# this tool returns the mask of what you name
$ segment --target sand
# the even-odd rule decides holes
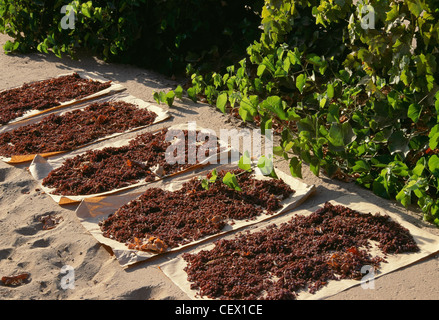
[[[14,288],[0,286],[0,300],[74,300],[78,299],[123,300],[131,299],[152,300],[184,300],[189,298],[157,267],[169,259],[166,255],[124,270],[105,247],[86,231],[75,215],[76,205],[60,206],[40,190],[38,185],[27,170],[28,164],[12,166],[0,161],[0,277],[22,272],[31,273],[30,282]],[[174,89],[179,82],[151,71],[128,65],[109,64],[82,54],[77,61],[38,53],[25,55],[6,55],[0,52],[0,90],[20,85],[27,82],[55,76],[73,71],[93,72],[125,86],[129,94],[154,104],[153,91]],[[436,254],[424,260],[376,279],[374,289],[364,289],[360,286],[356,286],[333,296],[329,299],[350,300],[397,300],[438,299],[439,284],[439,255]],[[303,182],[316,186],[316,192],[300,208],[309,208],[346,194],[357,194],[377,205],[397,213],[408,221],[439,236],[439,230],[421,220],[421,213],[415,210],[409,211],[394,202],[382,199],[354,184],[314,176],[308,169],[304,167]],[[169,125],[194,121],[200,126],[214,130],[234,128],[239,123],[209,106],[188,100],[182,101],[177,100],[171,109],[162,104],[162,108],[170,112],[172,119],[147,129],[151,130]],[[43,230],[39,218],[49,214],[60,216],[63,220],[55,229]],[[62,285],[67,273],[61,273],[64,266],[70,266],[74,272],[74,288],[66,288]],[[281,160],[276,165],[287,172],[288,168]],[[0,35],[0,46],[8,40],[8,36]]]

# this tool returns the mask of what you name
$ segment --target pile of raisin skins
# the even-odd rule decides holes
[[[101,222],[100,226],[104,236],[127,244],[132,243],[139,239],[147,239],[152,236],[164,242],[168,248],[174,248],[197,240],[207,236],[217,234],[228,224],[232,224],[237,220],[249,220],[257,217],[264,213],[271,214],[282,207],[281,202],[295,192],[289,185],[279,179],[261,180],[254,178],[251,173],[239,170],[231,171],[238,175],[238,183],[243,191],[237,191],[229,187],[222,182],[225,171],[218,172],[218,178],[207,190],[203,188],[199,178],[194,178],[183,184],[181,189],[174,191],[168,191],[158,188],[150,188],[139,198],[123,206],[105,220]]]
[[[83,109],[79,109],[60,114],[52,114],[33,124],[26,125],[4,133],[0,134],[0,155],[4,156],[25,155],[61,151],[69,151],[86,144],[115,133],[121,133],[127,130],[151,124],[155,121],[157,114],[153,112],[123,101],[114,101],[110,102],[96,102]]]
[[[187,141],[188,131],[184,130],[184,136],[185,150],[184,154],[179,154],[179,150],[175,149],[173,154],[175,163],[171,163],[166,157],[167,150],[174,142],[171,138],[178,135],[178,131],[163,129],[155,133],[147,132],[139,135],[124,146],[118,147],[109,147],[99,150],[90,150],[85,153],[66,160],[62,166],[52,171],[43,181],[44,186],[55,189],[50,193],[61,195],[85,195],[102,193],[129,186],[143,180],[147,182],[153,181],[160,177],[176,173],[195,165],[189,161]],[[217,154],[224,148],[217,143]],[[196,147],[200,151],[201,144]],[[209,154],[210,150],[204,151]]]
[[[111,82],[101,82],[89,79],[82,78],[76,73],[58,77],[46,80],[24,84],[20,87],[7,90],[0,92],[0,125],[6,124],[13,120],[22,116],[27,112],[33,110],[46,110],[58,106],[62,103],[75,99],[79,99],[103,90],[111,86]]]
[[[350,279],[361,280],[364,274],[361,269],[365,266],[379,268],[380,264],[386,262],[386,255],[409,252],[418,252],[419,248],[407,229],[393,221],[390,217],[378,214],[363,214],[343,206],[326,203],[322,208],[308,216],[295,216],[289,222],[278,225],[272,224],[265,229],[254,233],[242,232],[232,239],[223,239],[216,242],[213,250],[204,250],[195,254],[185,253],[183,257],[187,264],[186,271],[192,288],[201,296],[218,299],[264,299],[268,300],[295,299],[302,289],[314,293],[331,280]],[[384,254],[372,256],[370,248],[374,241]]]

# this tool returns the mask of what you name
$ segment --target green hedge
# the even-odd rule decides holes
[[[4,48],[6,52],[20,51],[27,52],[37,49],[44,52],[52,51],[59,56],[64,53],[74,56],[76,48],[87,48],[94,54],[110,61],[136,64],[149,68],[153,68],[166,73],[181,72],[189,62],[199,66],[208,63],[210,68],[217,67],[219,59],[232,59],[237,54],[242,56],[247,45],[259,37],[258,25],[260,19],[257,12],[262,6],[262,0],[238,0],[171,0],[71,1],[44,0],[40,1],[0,0],[0,32],[9,34],[14,40],[6,44]],[[66,14],[60,11],[64,5],[74,6],[76,19],[74,29],[62,29],[61,23]],[[234,60],[224,60],[225,64]]]
[[[62,1],[0,1],[0,31],[6,32],[16,40],[5,45],[5,51],[51,50],[58,55],[64,52],[73,53],[76,47],[88,48],[109,59],[125,62],[135,62],[167,72],[182,70],[188,62],[196,63],[198,68],[190,69],[192,84],[184,93],[181,86],[175,92],[157,93],[154,98],[172,105],[174,97],[180,98],[185,94],[195,101],[205,99],[223,112],[236,111],[244,121],[257,123],[262,129],[273,128],[282,139],[274,150],[276,155],[288,161],[292,176],[301,177],[303,164],[307,164],[315,175],[325,174],[332,178],[351,179],[382,197],[397,200],[405,206],[417,205],[424,214],[424,218],[439,226],[439,37],[439,2],[435,0],[361,0],[282,0],[248,1],[174,0],[112,1],[72,1],[77,9],[78,20],[74,30],[62,30],[60,26]],[[374,26],[364,27],[369,11],[367,4],[373,7]],[[226,64],[225,56],[234,57],[233,63],[224,70],[216,67]],[[242,52],[244,47],[247,55],[225,55]]]
[[[405,206],[417,205],[422,211],[425,219],[439,225],[439,67],[439,2],[434,0],[367,0],[354,2],[350,0],[266,0],[261,15],[261,25],[264,30],[259,40],[247,48],[247,57],[228,67],[225,73],[192,73],[192,86],[186,90],[192,100],[205,99],[223,112],[237,113],[246,122],[254,122],[263,129],[272,128],[280,135],[282,141],[275,148],[275,154],[289,162],[292,176],[301,177],[302,165],[306,163],[314,174],[355,181],[382,197],[397,200]]]

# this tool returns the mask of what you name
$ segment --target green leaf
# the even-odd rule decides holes
[[[329,105],[328,109],[327,118],[327,122],[330,123],[338,123],[340,118],[339,109],[340,108],[338,104],[335,104],[333,103]]]
[[[432,155],[428,161],[428,167],[430,171],[431,172],[435,175],[437,176],[439,173],[439,158],[437,155]]]
[[[223,93],[218,96],[216,104],[217,108],[220,110],[224,113],[226,112],[225,108],[228,100],[228,96],[227,93]]]
[[[352,168],[354,172],[369,172],[371,168],[369,164],[365,161],[363,160],[359,160],[355,162],[355,166]]]
[[[251,95],[253,96],[243,98],[240,103],[239,113],[244,122],[248,120],[252,120],[254,116],[258,115],[258,106],[259,100],[258,96],[254,95]]]
[[[415,17],[419,17],[421,13],[423,10],[423,5],[420,0],[408,0],[407,3],[407,5],[410,11]]]
[[[437,133],[436,133],[430,137],[429,142],[429,146],[432,150],[436,149],[439,143],[439,132]]]
[[[419,105],[414,103],[409,106],[407,115],[414,123],[418,122],[422,109],[423,108]]]
[[[173,104],[175,97],[175,92],[171,90],[171,91],[168,92],[165,96],[165,100],[168,106],[171,107]]]
[[[290,171],[293,177],[303,178],[302,177],[302,171],[301,173],[302,167],[302,161],[301,161],[296,157],[294,157],[290,159],[289,165]]]
[[[210,183],[212,183],[216,182],[218,175],[217,176],[217,171],[215,168],[211,173],[211,178],[209,180]]]
[[[197,102],[198,100],[197,96],[196,89],[192,87],[191,87],[187,89],[188,96],[193,102]]]
[[[343,133],[341,129],[341,125],[337,123],[333,123],[330,128],[328,136],[328,139],[331,144],[336,147],[343,147],[344,145]]]
[[[181,100],[183,96],[183,89],[180,85],[173,91],[175,92],[175,96],[179,99]]]
[[[242,155],[238,163],[239,168],[246,171],[250,171],[252,170],[251,163],[251,159],[249,155],[249,152],[246,150],[244,153],[243,157]]]
[[[3,47],[6,54],[16,51],[19,47],[20,46],[20,42],[16,40],[13,42],[12,42],[9,40],[7,40],[4,45],[4,47]],[[0,21],[1,23],[1,19]]]
[[[350,81],[350,75],[348,71],[344,70],[340,70],[339,73],[340,78],[344,83],[348,84]]]
[[[271,158],[270,157],[262,156],[258,159],[258,161],[257,165],[263,175],[268,176],[275,178],[278,178],[275,172],[273,163]]]
[[[411,205],[411,190],[409,190],[405,188],[404,188],[399,191],[400,192],[396,195],[395,199],[401,203],[405,207],[407,207],[410,203]]]
[[[201,179],[201,185],[203,189],[208,190],[209,190],[209,181],[206,179]]]
[[[305,74],[301,73],[303,74],[298,75],[296,79],[296,86],[300,93],[303,93],[303,90],[306,84],[307,79]]]
[[[436,149],[439,143],[439,124],[436,124],[431,130],[428,136],[429,138],[429,147],[434,150],[435,149]]]
[[[311,173],[312,171],[315,176],[319,176],[320,170],[320,162],[318,158],[316,157],[312,157],[310,163],[309,162]]]
[[[293,53],[293,51],[288,51],[287,55],[290,60],[291,64],[296,65],[296,64],[300,65],[301,63],[301,53],[299,52],[297,47],[293,48],[295,49]]]
[[[323,64],[322,58],[315,54],[309,54],[308,56],[307,54],[306,60],[312,64],[316,65],[317,66],[322,66]]]
[[[61,51],[59,47],[57,46],[59,45],[55,45],[52,49],[53,53],[59,58],[62,58]]]
[[[266,110],[268,110],[272,112],[279,117],[279,119],[283,120],[287,120],[289,118],[288,117],[284,108],[285,105],[280,97],[276,96],[271,96],[264,100],[261,104],[261,109]]]
[[[242,191],[242,190],[238,184],[238,182],[235,174],[230,173],[232,172],[227,172],[223,179],[223,183],[230,187],[230,188],[235,190],[238,191]]]
[[[331,99],[334,97],[334,86],[332,84],[328,84],[327,87],[326,94],[327,92],[327,96],[330,100]]]
[[[373,182],[373,184],[372,189],[375,194],[383,198],[388,199],[389,199],[389,196],[388,189],[385,177],[384,177],[381,175],[380,174]]]
[[[216,182],[218,176],[217,174],[217,170],[215,169],[213,170],[212,170],[210,179],[201,179],[201,185],[203,189],[208,190],[209,190],[209,185]]]
[[[50,53],[48,52],[48,48],[47,45],[43,42],[42,41],[39,45],[38,43],[37,49],[38,51],[46,53]]]
[[[262,115],[260,124],[261,134],[263,135],[265,134],[265,130],[269,130],[272,129],[272,123],[273,119],[271,117],[263,116]]]
[[[422,158],[418,160],[416,165],[414,169],[412,170],[413,174],[418,175],[416,176],[421,176],[425,168],[426,162],[425,158]]]
[[[154,100],[158,103],[156,104],[160,104],[161,102],[161,100],[160,93],[156,92],[154,92],[153,95]]]
[[[287,116],[289,121],[299,121],[301,118],[296,112],[294,108],[292,107],[287,110]]]
[[[86,2],[88,3],[83,3],[81,7],[81,10],[82,14],[88,18],[92,18],[91,10],[92,8],[92,2],[90,1]]]
[[[330,128],[328,136],[328,140],[335,151],[340,151],[342,150],[356,139],[356,136],[349,122],[345,122],[341,124],[337,123],[333,123]]]
[[[407,155],[410,150],[409,146],[409,142],[407,138],[405,137],[403,132],[399,130],[392,132],[392,134],[388,140],[388,148],[391,154],[399,153],[405,156]]]

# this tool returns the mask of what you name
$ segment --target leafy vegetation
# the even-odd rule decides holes
[[[62,1],[0,1],[0,31],[9,33],[16,41],[5,44],[5,51],[26,50],[38,47],[42,51],[51,50],[56,53],[69,52],[77,47],[89,47],[106,57],[117,57],[122,61],[142,58],[153,65],[165,66],[164,72],[185,64],[190,84],[172,91],[156,93],[154,99],[172,106],[175,98],[188,97],[194,101],[204,101],[224,112],[240,117],[244,122],[257,124],[263,130],[271,128],[280,136],[280,142],[274,149],[275,154],[288,162],[292,176],[301,177],[304,163],[316,174],[352,180],[383,198],[395,199],[407,207],[414,205],[422,210],[425,219],[439,226],[439,120],[439,73],[437,65],[439,57],[439,2],[432,0],[361,0],[293,0],[235,1],[223,6],[224,1],[169,1],[149,0],[108,2],[96,1],[72,1],[78,9],[78,28],[68,31],[59,29],[59,20],[52,10],[59,12]],[[234,56],[234,63],[227,64],[221,57],[235,44],[245,45],[244,54]],[[236,187],[232,176],[225,181]],[[210,65],[201,64],[209,55]],[[216,67],[220,65],[228,65],[223,69]],[[147,12],[138,8],[150,8]]]
[[[361,1],[356,4],[349,0],[295,1],[266,0],[262,12],[262,33],[260,39],[247,47],[247,57],[228,67],[225,73],[190,73],[192,83],[186,94],[192,99],[206,101],[224,112],[237,113],[244,122],[252,122],[264,128],[273,128],[279,135],[281,140],[274,153],[288,161],[292,176],[301,177],[304,162],[316,176],[323,173],[333,178],[341,178],[353,180],[381,197],[398,200],[405,206],[417,205],[423,212],[425,219],[439,226],[439,202],[437,198],[439,185],[439,94],[437,61],[439,57],[439,3],[435,1],[410,0],[406,1],[377,0]]]
[[[0,32],[9,34],[13,39],[4,46],[5,52],[28,52],[32,50],[38,50],[42,52],[52,52],[58,56],[66,54],[74,57],[78,48],[85,48],[108,61],[136,64],[148,68],[153,68],[167,74],[183,72],[187,63],[191,63],[201,69],[218,67],[232,63],[237,53],[243,53],[246,46],[258,37],[259,16],[254,12],[262,7],[262,0],[222,0],[114,0],[110,1],[94,0],[41,0],[37,1],[7,0],[0,0]],[[75,20],[73,29],[61,27],[70,12],[61,9],[66,5],[73,7]]]

